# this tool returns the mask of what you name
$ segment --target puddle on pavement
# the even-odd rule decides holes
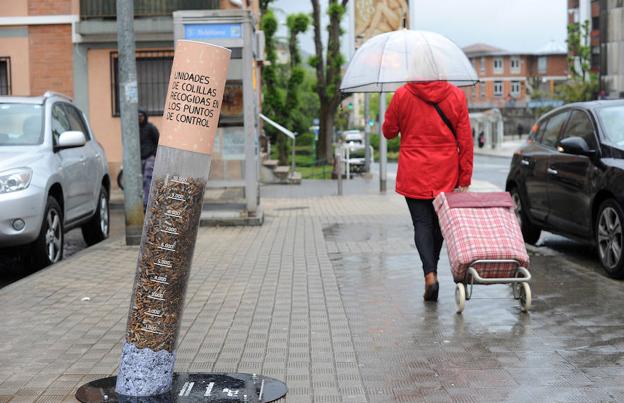
[[[404,247],[389,248],[385,252],[333,253],[329,256],[335,272],[362,374],[366,378],[383,380],[384,387],[392,390],[406,383],[424,382],[431,387],[442,387],[452,395],[457,386],[463,394],[469,387],[498,386],[522,401],[530,400],[534,392],[541,387],[564,388],[562,393],[580,393],[583,387],[599,385],[604,382],[613,387],[617,386],[624,372],[624,310],[614,308],[614,303],[624,297],[623,283],[607,279],[581,264],[571,264],[562,256],[531,256],[532,288],[535,304],[529,315],[521,313],[508,285],[475,286],[473,299],[467,302],[463,315],[455,314],[454,288],[445,248],[440,261],[440,296],[438,304],[425,304],[422,300],[423,284],[421,266],[415,247],[409,250]],[[412,225],[348,223],[331,225],[322,229],[326,242],[382,242],[391,239],[412,237]],[[480,380],[466,379],[467,372],[485,378]]]

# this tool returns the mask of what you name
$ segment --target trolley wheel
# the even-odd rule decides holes
[[[457,283],[456,285],[455,294],[455,298],[457,309],[456,307],[456,311],[459,315],[463,312],[465,304],[466,298],[466,296],[465,287],[463,283]]]
[[[521,311],[526,312],[531,308],[532,300],[531,290],[529,284],[527,283],[521,283],[519,288]]]

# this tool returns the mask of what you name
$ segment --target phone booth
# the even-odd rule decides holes
[[[231,49],[231,61],[225,88],[220,121],[215,137],[210,174],[207,184],[204,208],[202,214],[201,225],[225,224],[234,225],[262,225],[263,215],[260,207],[259,186],[259,124],[258,120],[260,83],[257,61],[262,59],[264,42],[260,31],[256,32],[255,28],[256,22],[250,10],[188,10],[173,12],[175,40],[182,39],[206,42]]]

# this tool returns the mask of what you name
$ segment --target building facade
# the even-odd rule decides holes
[[[112,175],[116,175],[122,163],[121,127],[119,109],[117,34],[115,0],[6,0],[0,9],[0,94],[30,96],[40,95],[49,90],[63,93],[72,97],[74,101],[88,116],[92,128],[107,154]],[[135,1],[135,21],[136,55],[139,107],[148,113],[151,122],[160,127],[161,120],[174,50],[172,12],[178,9],[232,9],[249,8],[255,16],[259,16],[259,0],[152,0],[148,1]]]
[[[624,98],[624,1],[620,0],[601,0],[600,21],[601,26],[600,37],[600,66],[601,90],[607,98]]]
[[[590,36],[588,45],[591,45],[591,70],[600,76],[600,93],[603,98],[624,98],[624,0],[568,0],[568,24],[588,22],[590,27]]]
[[[568,79],[567,56],[567,50],[550,43],[543,48],[533,53],[525,53],[511,52],[485,44],[476,44],[463,48],[479,77],[480,83],[475,86],[464,89],[471,110],[482,110],[496,108],[529,108],[532,97],[539,94],[541,99],[553,99],[555,85]]]

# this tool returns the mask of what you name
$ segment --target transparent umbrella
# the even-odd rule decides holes
[[[457,86],[470,86],[478,83],[478,76],[471,64],[461,49],[451,41],[442,35],[433,32],[403,29],[378,35],[365,42],[356,52],[349,64],[342,80],[340,88],[341,92],[392,92],[407,82],[448,81]]]

